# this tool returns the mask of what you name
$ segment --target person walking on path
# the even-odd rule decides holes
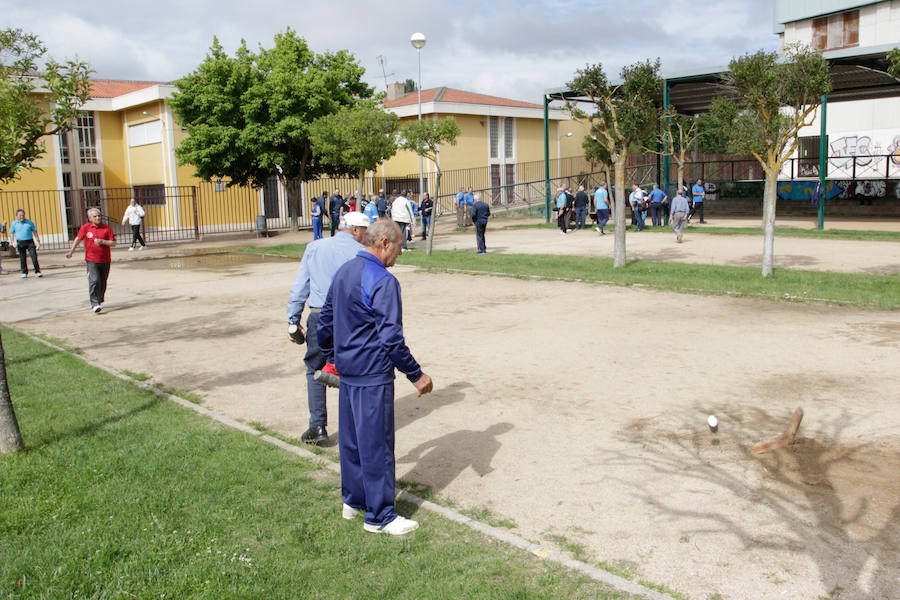
[[[584,229],[588,210],[588,206],[590,202],[588,195],[584,190],[584,186],[580,185],[575,196],[574,206],[575,210],[575,229]]]
[[[419,523],[396,514],[395,507],[395,454],[394,389],[395,369],[405,374],[421,396],[432,391],[434,382],[422,370],[407,346],[403,333],[400,283],[387,269],[392,266],[400,252],[401,232],[397,224],[381,218],[368,228],[364,243],[366,248],[339,269],[328,292],[318,325],[318,339],[329,363],[333,362],[340,375],[339,408],[339,438],[343,519],[351,520],[364,512],[364,531],[401,536],[416,529]]]
[[[101,211],[97,208],[90,208],[87,212],[89,222],[83,225],[79,230],[66,257],[70,259],[78,245],[83,241],[85,245],[85,257],[88,279],[90,304],[94,314],[99,313],[102,309],[106,291],[111,262],[111,248],[117,245],[116,238],[112,229],[102,221]]]
[[[28,270],[26,253],[30,255],[36,277],[40,278],[42,275],[38,261],[37,255],[37,251],[40,247],[40,242],[35,223],[26,217],[24,209],[19,208],[15,213],[16,219],[9,226],[9,235],[11,240],[15,242],[20,261],[21,277],[26,278],[28,274]]]
[[[704,209],[705,189],[703,184],[703,180],[698,178],[692,189],[693,203],[694,207],[692,212],[699,212],[700,218],[700,224],[706,224],[704,217]]]
[[[433,211],[434,204],[430,197],[429,193],[425,192],[422,199],[420,210],[422,221],[422,232],[421,239],[426,240],[429,229]]]
[[[596,189],[594,196],[598,224],[596,229],[601,235],[605,235],[604,229],[609,219],[610,214],[609,201],[609,197],[606,182]]]
[[[557,213],[557,224],[561,234],[567,234],[567,222],[565,218],[566,210],[566,195],[563,187],[557,187],[557,194],[555,206],[555,209]]]
[[[303,359],[306,367],[307,389],[309,415],[309,427],[300,437],[304,443],[317,445],[328,440],[327,425],[326,387],[314,377],[316,371],[323,368],[327,362],[318,343],[317,328],[321,310],[333,278],[338,269],[363,249],[361,242],[369,223],[368,217],[358,212],[351,212],[342,219],[340,225],[341,229],[335,237],[314,241],[306,247],[290,292],[287,308],[288,326],[295,325],[301,328],[302,334],[301,318],[304,305],[309,301],[309,311],[305,335],[306,351]],[[304,343],[297,338],[290,337],[294,343]]]
[[[676,243],[682,243],[683,237],[683,232],[688,212],[690,210],[687,198],[684,195],[684,190],[680,190],[676,196],[672,201],[670,209],[671,211],[671,225],[676,234]]]
[[[330,236],[334,237],[340,221],[340,218],[343,212],[344,199],[341,195],[339,190],[335,189],[329,200],[329,205],[328,209],[331,219]]]
[[[663,221],[663,206],[668,200],[668,196],[660,189],[658,184],[654,184],[651,192],[650,193],[650,204],[651,222],[653,226],[661,226]]]
[[[313,200],[313,205],[311,211],[313,234],[313,240],[323,239],[323,219],[328,217],[328,211],[326,205],[327,192],[323,191],[322,196]]]
[[[485,254],[486,250],[485,237],[486,225],[491,214],[489,205],[482,201],[479,194],[475,194],[474,199],[474,203],[472,211],[472,219],[475,225],[477,252],[479,254]]]
[[[132,241],[128,251],[134,251],[136,243],[140,242],[140,250],[144,250],[146,246],[145,242],[142,237],[140,231],[142,221],[145,215],[145,209],[131,197],[129,206],[127,207],[122,220],[122,224],[128,222],[131,227],[132,233]]]
[[[410,193],[408,189],[402,194],[398,195],[394,200],[391,206],[391,218],[400,228],[403,234],[402,243],[402,251],[409,251],[408,244],[409,234],[415,221],[412,205],[408,197]]]
[[[629,202],[632,208],[633,214],[633,222],[637,227],[637,231],[643,231],[645,223],[644,206],[644,192],[637,184],[633,184],[633,190],[629,197]]]

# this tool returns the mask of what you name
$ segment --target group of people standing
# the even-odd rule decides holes
[[[358,202],[355,195],[351,195],[350,200],[345,200],[337,188],[330,197],[324,191],[320,197],[313,199],[311,212],[314,240],[324,238],[323,225],[326,219],[330,219],[332,238],[338,229],[341,218],[352,212],[360,212],[368,217],[371,223],[380,218],[388,217],[397,223],[404,235],[402,249],[404,251],[408,250],[408,242],[412,240],[416,217],[421,217],[421,239],[426,240],[433,212],[434,204],[428,192],[424,193],[419,204],[413,200],[410,190],[401,191],[396,188],[391,196],[385,196],[384,189],[380,189],[378,194],[364,195]]]
[[[645,228],[648,212],[653,226],[662,226],[667,212],[672,213],[669,195],[661,189],[658,184],[654,184],[649,192],[634,183],[627,200],[632,214],[632,225],[640,232]],[[590,210],[590,200],[583,187],[579,186],[577,191],[574,195],[567,184],[557,188],[557,193],[552,208],[557,214],[557,225],[562,235],[571,231],[585,228],[586,217]],[[684,224],[689,224],[692,217],[699,212],[700,224],[705,224],[704,211],[705,190],[702,179],[697,179],[690,192],[690,200],[688,200],[686,184],[681,186],[679,193],[688,204],[688,209],[685,213]],[[601,235],[605,235],[605,227],[609,222],[611,207],[611,201],[608,187],[606,182],[594,190],[594,204],[597,224],[595,228]],[[574,227],[569,227],[573,216],[575,221]]]

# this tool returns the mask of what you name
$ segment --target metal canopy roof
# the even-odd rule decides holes
[[[829,72],[832,82],[832,90],[828,95],[828,103],[900,96],[900,81],[887,74],[887,53],[895,45],[883,45],[873,47],[848,49],[824,52],[823,56],[829,63]],[[728,72],[728,67],[712,67],[698,71],[663,77],[669,88],[670,103],[680,114],[696,114],[708,111],[714,99],[727,93],[722,84],[722,75]],[[563,100],[578,102],[590,102],[587,98],[565,87],[544,90],[548,101]],[[662,105],[662,94],[656,100]]]

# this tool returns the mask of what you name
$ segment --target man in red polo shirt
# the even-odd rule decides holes
[[[66,255],[66,258],[71,258],[75,249],[83,239],[85,246],[85,256],[88,278],[91,308],[94,313],[99,313],[102,309],[111,262],[111,253],[110,248],[117,245],[115,236],[111,228],[102,222],[102,216],[99,208],[92,208],[87,211],[89,221],[80,228],[70,250]]]

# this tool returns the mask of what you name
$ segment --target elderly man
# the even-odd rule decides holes
[[[132,234],[132,241],[128,251],[134,251],[136,244],[140,242],[140,250],[144,250],[146,246],[145,242],[141,235],[140,230],[143,218],[145,217],[145,209],[138,203],[135,198],[131,198],[129,205],[126,209],[122,221],[123,226],[126,222],[131,226]]]
[[[79,230],[66,257],[68,259],[72,257],[75,249],[83,240],[85,245],[85,256],[88,278],[91,309],[95,314],[100,313],[104,302],[111,262],[111,253],[110,248],[117,245],[115,236],[111,228],[102,221],[101,211],[97,208],[92,208],[87,211],[89,222],[83,225]]]
[[[15,242],[20,260],[21,278],[27,278],[28,270],[26,255],[30,255],[34,269],[36,277],[40,278],[42,275],[38,261],[37,255],[37,251],[40,247],[40,242],[35,223],[26,217],[24,209],[19,208],[15,214],[16,220],[11,223],[9,227],[9,237]]]
[[[590,201],[583,185],[579,185],[575,198],[574,204],[575,212],[575,225],[574,229],[585,229],[586,218]]]
[[[408,251],[408,244],[409,234],[415,222],[414,210],[409,199],[410,191],[406,190],[403,194],[396,196],[391,206],[391,218],[400,227],[402,234],[402,251]]]
[[[479,254],[486,254],[485,232],[488,221],[491,214],[489,205],[481,200],[480,194],[475,194],[475,200],[472,211],[472,219],[475,225],[477,252]]]
[[[287,304],[289,331],[300,331],[300,335],[295,334],[289,337],[296,343],[303,343],[303,332],[300,323],[304,304],[309,300],[309,310],[305,340],[307,346],[304,361],[306,368],[309,416],[309,428],[300,436],[303,442],[316,445],[328,441],[327,426],[326,387],[315,378],[315,373],[326,365],[326,360],[319,346],[317,328],[320,313],[333,278],[338,269],[364,248],[361,243],[370,221],[363,213],[351,212],[341,219],[339,231],[336,236],[312,242],[305,249]]]
[[[432,379],[424,373],[406,345],[403,333],[400,284],[388,270],[400,253],[401,232],[397,224],[382,218],[369,227],[365,236],[365,249],[339,269],[328,293],[318,326],[319,341],[324,353],[331,358],[340,374],[340,419],[339,436],[343,506],[342,517],[349,520],[364,512],[364,529],[369,532],[403,535],[417,528],[419,523],[398,515],[395,510],[394,401],[395,368],[405,374],[420,396],[433,389]]]
[[[598,226],[594,229],[603,235],[605,235],[604,229],[609,220],[610,213],[609,196],[606,183],[604,183],[599,187],[598,187],[594,195]]]
[[[683,187],[672,201],[671,208],[671,225],[676,234],[676,239],[677,243],[682,243],[684,227],[687,215],[690,209],[687,198],[684,195],[685,191]]]
[[[369,196],[369,202],[364,205],[363,213],[367,216],[371,224],[379,218],[379,212],[378,203],[381,197],[373,194]]]

